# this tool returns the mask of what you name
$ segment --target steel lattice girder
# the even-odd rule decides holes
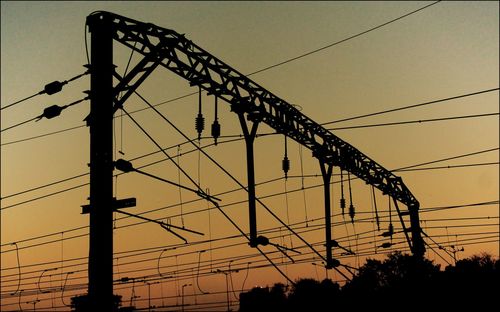
[[[125,90],[129,96],[157,65],[161,65],[211,94],[223,99],[231,105],[231,109],[238,113],[246,113],[249,120],[258,120],[312,150],[314,156],[324,163],[339,167],[353,174],[364,181],[404,204],[408,207],[408,212],[402,212],[400,216],[409,215],[411,226],[405,231],[412,232],[412,240],[408,242],[413,253],[422,256],[425,251],[418,216],[419,203],[400,178],[302,113],[292,105],[281,99],[195,44],[184,36],[174,31],[107,12],[98,11],[88,17],[93,18],[97,15],[102,18],[108,18],[112,20],[114,39],[145,57],[121,82],[115,89],[116,94]],[[124,99],[115,103],[116,109],[123,104]],[[132,87],[127,84],[134,80]]]

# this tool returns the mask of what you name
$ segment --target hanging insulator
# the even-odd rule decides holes
[[[348,182],[349,192],[350,202],[349,211],[349,215],[351,219],[351,222],[354,223],[355,210],[353,205],[352,194],[351,181],[350,177],[350,173],[348,170]]]
[[[205,120],[202,114],[200,113],[198,113],[198,114],[195,121],[195,127],[198,134],[198,140],[202,139],[201,138],[201,133],[203,132],[205,124]]]
[[[220,125],[217,120],[214,120],[213,124],[211,126],[211,134],[214,139],[215,145],[217,145],[217,141],[218,137],[220,137],[221,130]]]
[[[349,215],[351,219],[351,222],[354,223],[355,209],[352,203],[351,203],[349,207]]]
[[[218,108],[217,95],[215,98],[215,118],[213,123],[211,126],[211,134],[214,139],[215,146],[216,144],[217,146],[217,140],[220,136],[221,132],[221,128],[219,123],[218,120]]]
[[[285,174],[285,179],[287,179],[287,174],[290,168],[290,161],[287,156],[284,156],[284,159],[282,161],[282,168]]]
[[[391,237],[391,240],[394,233],[394,228],[392,222],[392,216],[391,201],[391,197],[389,197],[389,224],[388,231],[384,233],[385,235]]]
[[[387,242],[382,244],[378,247],[385,248],[390,248],[392,245],[392,243]]]
[[[386,237],[392,237],[394,233],[394,228],[392,224],[393,223],[389,223],[388,231],[382,233],[381,236]]]
[[[266,237],[261,235],[257,237],[256,241],[257,245],[267,246],[269,243],[269,239]]]
[[[283,170],[285,175],[285,179],[287,179],[288,175],[287,176],[289,169],[290,171],[290,162],[287,156],[287,138],[285,135],[285,145],[284,158],[282,161],[282,170]]]
[[[201,105],[201,88],[199,88],[199,109],[198,114],[195,120],[195,128],[198,134],[198,140],[202,139],[201,138],[201,133],[203,132],[205,125],[205,120],[202,114]]]
[[[343,217],[344,215],[346,206],[346,202],[344,196],[344,189],[343,172],[341,168],[340,172],[341,178],[340,184],[341,182],[341,193],[340,206],[342,210],[341,212]]]
[[[52,106],[45,108],[43,113],[42,115],[38,117],[40,119],[44,117],[48,119],[51,119],[56,117],[60,115],[60,114],[64,108],[57,105],[52,105]]]
[[[44,89],[44,93],[46,93],[47,95],[51,95],[60,92],[65,84],[67,84],[67,82],[63,82],[55,81],[45,85]]]

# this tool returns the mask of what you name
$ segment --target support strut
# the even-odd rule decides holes
[[[412,236],[412,253],[416,258],[423,259],[425,252],[425,248],[423,239],[421,235],[422,231],[420,225],[418,209],[419,211],[419,205],[417,202],[415,205],[411,205],[408,207],[410,218],[410,224]]]
[[[330,269],[339,265],[339,260],[333,259],[332,252],[333,242],[331,236],[331,216],[330,183],[333,169],[333,165],[326,163],[320,160],[320,166],[324,184],[324,196],[325,218],[325,234],[326,256],[326,269]]]
[[[259,243],[257,236],[257,229],[256,206],[255,184],[254,153],[253,144],[257,133],[258,125],[260,121],[256,113],[248,116],[248,119],[253,122],[250,130],[242,112],[237,112],[244,136],[246,145],[247,167],[247,180],[248,184],[247,188],[248,192],[249,217],[250,237],[249,245],[252,247],[257,247]]]

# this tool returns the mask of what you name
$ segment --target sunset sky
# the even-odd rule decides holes
[[[46,107],[56,104],[62,106],[85,97],[90,85],[88,75],[67,84],[59,94],[38,96],[5,109],[10,104],[39,92],[48,82],[67,80],[84,72],[87,61],[85,39],[91,44],[84,20],[91,12],[104,10],[178,32],[245,75],[291,60],[249,77],[331,131],[400,177],[421,204],[421,226],[430,238],[424,237],[429,246],[425,256],[444,266],[459,259],[483,252],[499,257],[499,2],[473,1],[441,2],[367,33],[360,34],[432,3],[424,1],[338,2],[184,2],[129,1],[99,2],[1,1],[1,145],[1,311],[12,311],[34,307],[64,312],[71,296],[86,293],[88,245],[88,215],[81,215],[81,205],[88,204],[89,133],[83,121],[90,111],[88,100],[64,110],[59,117],[8,128],[40,115]],[[208,310],[226,307],[226,289],[231,289],[231,304],[236,311],[238,292],[255,287],[289,282],[257,250],[250,248],[241,233],[212,205],[185,190],[136,173],[127,173],[114,178],[116,198],[137,197],[137,206],[126,211],[200,232],[205,236],[176,230],[189,244],[154,224],[116,214],[114,225],[115,280],[135,278],[135,283],[115,283],[115,292],[123,296],[124,304],[146,309],[150,298],[153,306],[179,306],[183,292],[186,311],[197,306]],[[286,182],[280,165],[285,152],[283,135],[268,135],[255,139],[257,195],[273,213],[325,256],[323,194],[320,167],[310,151],[289,139],[287,148],[291,166]],[[237,226],[248,233],[247,195],[239,186],[150,109],[138,96],[132,96],[124,106],[165,150],[202,188],[221,198],[222,208]],[[333,256],[349,267],[360,267],[367,257],[383,259],[385,253],[396,250],[409,251],[403,233],[394,234],[389,250],[379,247],[390,239],[380,236],[390,224],[388,197],[375,191],[381,230],[376,227],[371,187],[358,179],[352,181],[352,199],[357,212],[354,224],[339,214],[340,183],[332,184],[333,237],[354,256],[335,248]],[[344,267],[326,272],[321,259],[259,204],[257,208],[258,230],[276,243],[301,252],[288,252],[295,264],[273,245],[261,248],[291,280],[307,277],[323,279],[326,275],[342,284],[351,274]],[[138,88],[140,93],[191,139],[198,137],[194,127],[198,107],[198,96],[181,97],[198,91],[185,80],[160,67]],[[124,158],[148,173],[190,187],[195,187],[128,117],[116,113],[114,158]],[[226,102],[219,101],[219,118],[223,136],[217,145],[203,149],[246,186],[245,143],[232,136],[242,134],[237,117]],[[213,144],[209,129],[214,119],[214,98],[203,92],[202,103],[205,125],[201,146]],[[132,66],[142,58],[119,43],[115,43],[114,63],[118,73],[123,74],[130,58]],[[488,92],[349,121],[330,123],[337,120],[484,91]],[[397,232],[402,228],[392,205],[392,220]],[[262,123],[258,133],[273,133],[272,129]],[[347,182],[343,184],[346,201],[350,202]],[[339,182],[339,170],[335,168],[333,181]]]

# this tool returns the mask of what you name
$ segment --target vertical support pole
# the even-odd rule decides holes
[[[332,165],[327,164],[320,159],[320,166],[324,184],[324,196],[325,218],[325,233],[326,255],[326,269],[329,269],[333,267],[332,245],[331,230],[331,211],[330,188],[330,183],[333,169]]]
[[[247,167],[247,180],[248,184],[247,188],[248,192],[249,216],[250,238],[249,246],[254,247],[258,246],[257,233],[256,205],[255,184],[254,154],[253,145],[257,130],[259,121],[254,119],[251,130],[249,132],[248,126],[242,112],[238,114],[240,122],[244,135],[246,145]]]
[[[419,220],[419,216],[418,212],[419,208],[418,202],[416,205],[410,206],[408,207],[410,216],[410,222],[412,237],[412,252],[414,256],[418,258],[423,259],[425,253],[425,249],[424,242],[422,237],[422,233]]]
[[[90,225],[88,277],[89,281],[88,292],[88,304],[89,311],[114,311],[113,302],[113,231],[112,224],[113,210],[112,206],[113,196],[113,158],[112,154],[113,136],[112,120],[113,116],[113,52],[112,25],[109,16],[104,13],[98,13],[89,16],[87,20],[91,34],[91,109],[88,124],[90,128]]]
[[[408,230],[405,225],[401,212],[398,206],[397,200],[394,197],[394,203],[401,223],[403,228],[404,233],[409,245],[413,255],[417,258],[423,258],[425,252],[425,248],[423,240],[421,234],[421,229],[419,221],[418,209],[418,205],[409,206],[408,209],[409,209],[410,223],[411,238],[409,237]]]

